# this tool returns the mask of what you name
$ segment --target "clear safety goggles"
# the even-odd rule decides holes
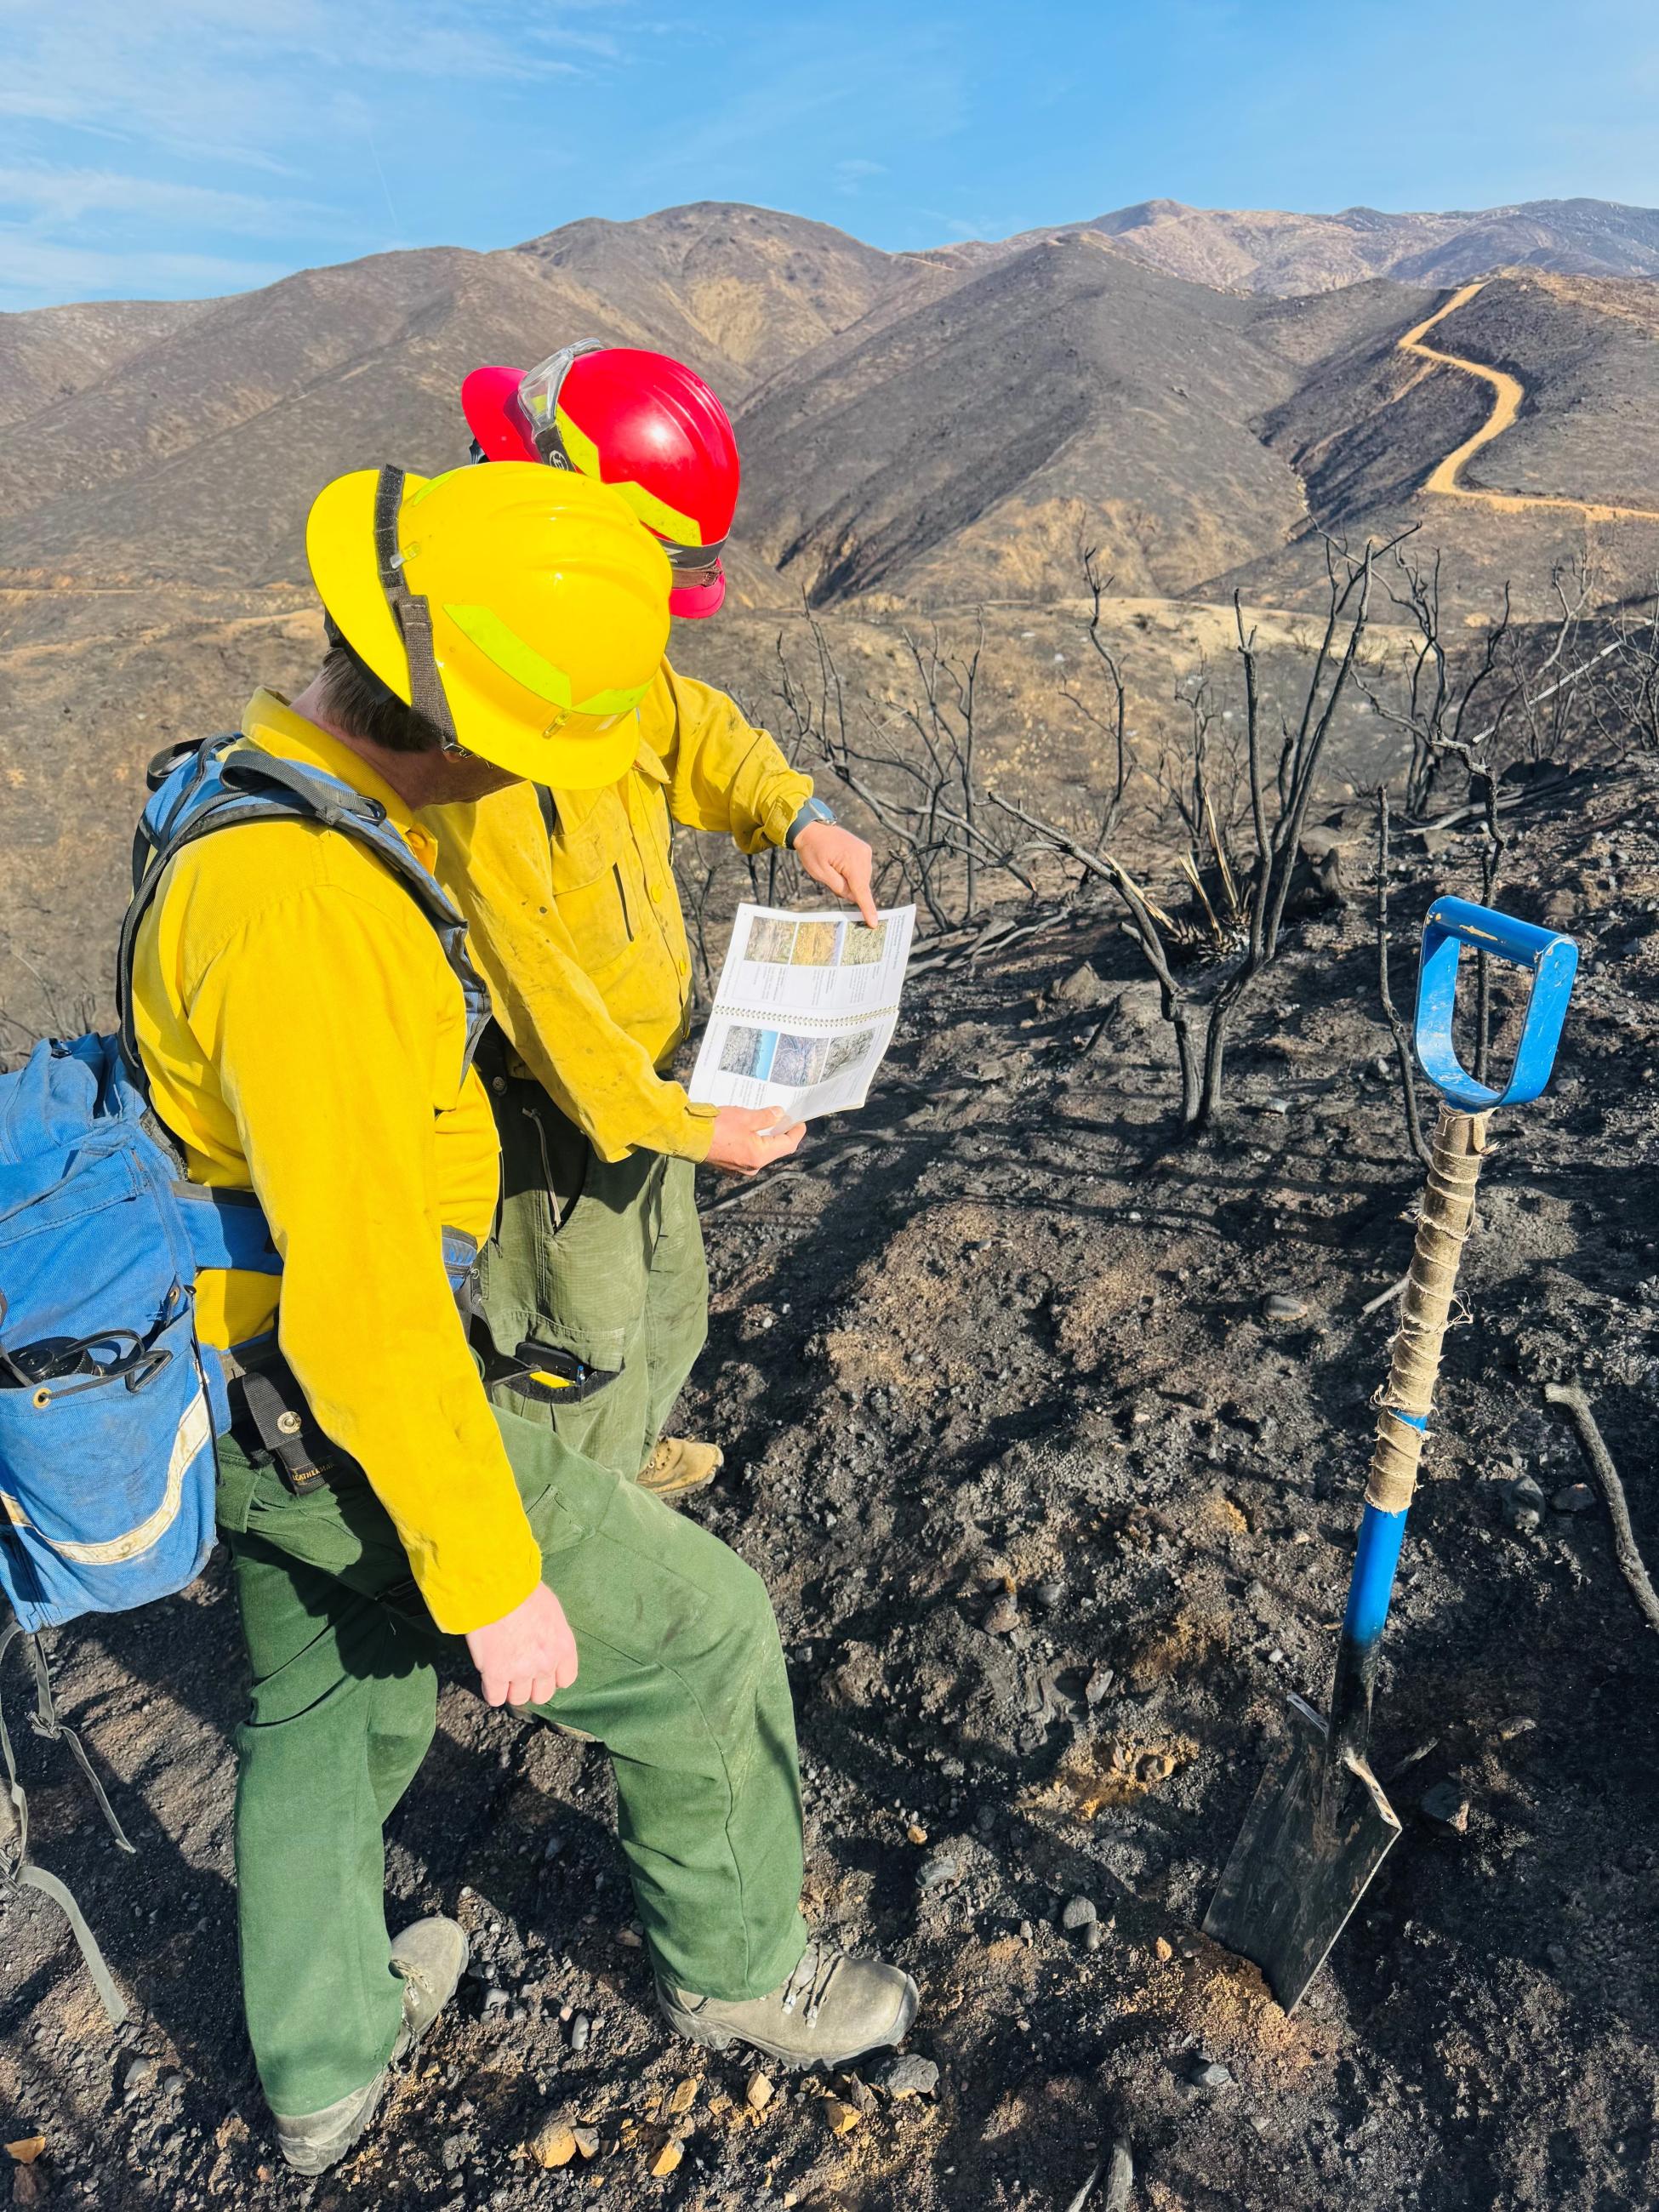
[[[584,355],[605,349],[601,341],[584,339],[572,343],[526,373],[518,386],[518,402],[528,422],[534,443],[542,459],[550,465],[568,469],[574,466],[566,451],[556,423],[559,393],[574,361]]]

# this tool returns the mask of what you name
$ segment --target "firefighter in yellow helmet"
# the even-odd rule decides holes
[[[373,2118],[392,2063],[434,2021],[467,1962],[461,1927],[436,1915],[387,1936],[381,1826],[418,1771],[434,1733],[438,1658],[465,1646],[489,1704],[512,1703],[599,1738],[615,1753],[623,1837],[665,2015],[681,2034],[827,2066],[902,2036],[916,2003],[908,1976],[811,1940],[799,1912],[802,1831],[790,1696],[771,1607],[759,1578],[714,1537],[488,1397],[467,1335],[468,1264],[495,1212],[500,1158],[490,1103],[471,1057],[489,1005],[416,811],[551,775],[578,789],[615,777],[636,745],[636,704],[662,659],[671,572],[665,556],[606,487],[526,465],[422,477],[366,470],[328,485],[312,509],[307,549],[332,640],[323,667],[292,702],[256,693],[236,739],[213,739],[181,759],[145,817],[161,873],[136,935],[130,1013],[150,1098],[197,1182],[237,1193],[262,1228],[198,1278],[198,1338],[228,1352],[229,1433],[220,1437],[218,1498],[253,1685],[248,1725],[239,1732],[236,1849],[243,1998],[259,2076],[289,2162],[317,2174],[342,2157]]]
[[[336,480],[317,499],[307,523],[307,556],[331,625],[354,657],[436,727],[452,767],[470,754],[502,772],[485,779],[490,789],[556,778],[584,790],[611,783],[637,750],[637,710],[656,673],[649,648],[666,634],[666,558],[619,500],[585,477],[556,479],[527,464],[494,471],[487,496],[473,489],[467,470],[425,479],[393,470],[361,471]]]

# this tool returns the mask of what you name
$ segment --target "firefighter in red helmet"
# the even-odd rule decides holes
[[[526,375],[510,368],[487,366],[473,371],[462,384],[462,404],[479,459],[538,459],[605,481],[618,492],[642,523],[662,541],[676,575],[669,605],[675,617],[696,620],[715,613],[726,596],[720,556],[735,512],[740,483],[739,459],[729,417],[710,386],[685,365],[658,353],[583,342],[567,349]]]
[[[875,922],[869,846],[839,823],[767,732],[749,725],[732,700],[665,663],[639,708],[639,751],[617,784],[598,792],[520,787],[477,805],[434,812],[441,877],[466,914],[472,950],[490,985],[499,1024],[483,1056],[503,1143],[503,1194],[496,1231],[481,1261],[480,1302],[514,1411],[540,1413],[573,1448],[668,1497],[705,1486],[720,1462],[714,1445],[661,1433],[707,1334],[708,1281],[692,1182],[696,1161],[748,1175],[793,1152],[804,1132],[762,1110],[700,1105],[665,1072],[690,1024],[691,960],[671,862],[671,823],[729,833],[745,854],[788,846],[811,878]],[[735,510],[741,470],[729,418],[709,386],[684,364],[652,351],[581,342],[529,371],[484,366],[467,376],[461,396],[477,460],[536,460],[604,481],[663,544],[674,574],[670,611],[690,620],[712,616],[726,595],[721,555]]]

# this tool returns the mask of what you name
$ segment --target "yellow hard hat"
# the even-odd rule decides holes
[[[659,671],[667,643],[672,568],[661,546],[612,489],[590,478],[527,462],[464,467],[429,479],[393,469],[357,471],[331,482],[314,501],[307,526],[307,556],[325,609],[360,658],[402,699],[430,716],[453,746],[539,784],[596,789],[623,775],[638,751],[637,707]]]

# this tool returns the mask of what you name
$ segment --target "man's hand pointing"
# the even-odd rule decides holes
[[[793,849],[808,876],[837,896],[856,906],[864,922],[873,929],[878,923],[872,888],[873,854],[869,844],[848,829],[835,823],[817,822],[810,824],[796,836]]]

